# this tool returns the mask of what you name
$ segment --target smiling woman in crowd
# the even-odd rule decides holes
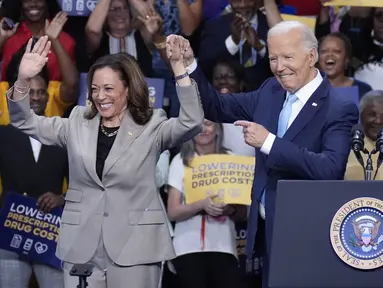
[[[146,77],[151,77],[152,71],[152,55],[149,51],[144,41],[140,31],[135,29],[136,24],[133,21],[131,8],[128,0],[100,0],[91,14],[86,25],[86,43],[88,52],[91,56],[91,63],[95,61],[100,57],[109,54],[113,54],[122,52],[127,53],[135,58],[138,62],[142,71]],[[163,32],[159,30],[153,37],[153,41],[160,39],[164,42]],[[162,20],[155,12],[153,17],[152,13],[150,16],[155,18],[154,22],[161,22]],[[144,15],[145,19],[149,19],[149,15]],[[152,21],[150,21],[152,26]]]
[[[343,87],[358,86],[359,98],[361,98],[366,93],[371,90],[371,87],[367,84],[345,75],[350,63],[352,52],[352,47],[350,41],[344,34],[336,32],[328,35],[321,39],[319,46],[319,63],[320,67],[326,74],[331,84],[335,87]]]
[[[383,128],[383,91],[379,90],[369,91],[366,95],[364,95],[360,102],[360,121],[363,126],[364,130],[366,136],[364,140],[365,142],[365,147],[368,151],[372,151],[375,147],[375,143],[377,139],[378,134]],[[364,172],[362,166],[358,162],[352,150],[348,160],[345,176],[345,180],[364,180]],[[376,180],[383,180],[383,166],[379,170],[376,176]],[[373,163],[376,163],[379,153],[372,156]],[[365,164],[367,160],[367,155],[362,154],[363,159]]]
[[[52,44],[52,52],[48,56],[47,67],[50,81],[61,81],[63,76],[63,71],[69,75],[73,75],[71,66],[75,63],[75,43],[71,36],[64,32],[62,32],[62,28],[68,18],[65,13],[58,14],[61,10],[56,0],[4,0],[0,12],[0,16],[9,18],[16,22],[20,22],[12,29],[6,30],[4,27],[4,18],[0,22],[0,50],[2,55],[1,72],[1,77],[2,81],[7,81],[6,76],[7,67],[14,53],[24,46],[32,36],[38,38],[47,34]],[[59,21],[54,25],[50,25],[51,20],[57,15]]]

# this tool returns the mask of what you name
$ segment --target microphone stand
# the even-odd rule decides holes
[[[363,153],[367,155],[368,156],[365,169],[365,180],[369,181],[374,179],[372,177],[373,169],[373,165],[372,158],[371,156],[377,153],[377,150],[375,148],[370,152],[365,148],[364,147]]]
[[[74,264],[72,268],[69,273],[71,276],[75,276],[79,277],[79,286],[78,284],[77,288],[86,288],[88,285],[87,281],[87,277],[91,276],[94,266],[91,264]]]

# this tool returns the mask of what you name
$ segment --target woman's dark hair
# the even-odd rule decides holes
[[[214,71],[217,66],[220,65],[225,65],[229,67],[234,71],[237,81],[241,83],[242,81],[242,89],[241,93],[247,91],[249,86],[248,85],[245,80],[245,78],[246,80],[244,67],[239,64],[239,62],[231,58],[220,58],[212,65],[210,70],[208,73],[208,78],[211,84],[213,81]]]
[[[7,67],[6,71],[6,75],[7,83],[8,81],[10,87],[13,86],[14,82],[17,80],[19,67],[21,60],[25,52],[27,44],[26,44],[20,48],[12,57]],[[37,76],[40,76],[44,81],[47,87],[48,87],[49,83],[49,76],[47,66],[45,65]]]
[[[186,142],[181,146],[180,153],[184,166],[190,167],[190,163],[191,161],[194,157],[196,152],[194,139],[193,139]],[[213,123],[216,127],[216,138],[215,140],[216,142],[214,154],[226,154],[231,150],[229,150],[223,146],[224,133],[223,126],[221,123]]]
[[[351,60],[352,54],[352,45],[350,40],[345,34],[338,32],[334,32],[322,37],[319,41],[319,48],[327,38],[336,38],[342,41],[344,45],[345,49],[346,57],[347,59]]]
[[[136,60],[131,56],[125,53],[119,53],[115,54],[108,54],[98,59],[91,67],[87,75],[88,95],[88,99],[92,105],[91,104],[91,109],[85,116],[86,119],[93,119],[98,112],[94,104],[91,93],[92,89],[92,82],[95,71],[107,67],[115,71],[120,75],[120,79],[128,89],[127,102],[127,107],[133,119],[137,124],[142,125],[146,124],[150,120],[153,113],[153,109],[150,104],[148,87],[143,74]]]
[[[15,23],[21,21],[22,19],[22,11],[21,13],[22,0],[3,0],[0,11],[0,17],[6,17],[12,19]],[[45,0],[46,4],[46,9],[48,14],[47,17],[51,17],[53,18],[57,13],[61,11],[61,7],[59,5],[57,0]]]

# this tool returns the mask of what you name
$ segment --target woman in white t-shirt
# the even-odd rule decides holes
[[[238,263],[236,249],[236,232],[233,217],[246,217],[246,206],[214,204],[210,197],[190,204],[185,204],[184,189],[184,169],[195,156],[210,154],[225,154],[229,153],[227,149],[223,147],[223,131],[222,124],[217,124],[205,119],[203,132],[198,135],[192,140],[183,144],[181,151],[173,160],[170,166],[168,183],[169,187],[168,194],[168,215],[170,220],[176,222],[175,226],[173,242],[177,258],[172,261],[177,274],[178,287],[187,288],[226,288],[239,287],[238,276]]]

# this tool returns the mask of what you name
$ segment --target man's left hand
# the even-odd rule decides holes
[[[263,127],[263,126],[253,122],[241,120],[235,122],[234,125],[243,127],[244,139],[247,144],[256,148],[261,148],[265,141],[269,133],[269,131]]]
[[[63,199],[62,195],[58,195],[51,192],[46,192],[38,198],[37,203],[39,207],[40,210],[45,213],[49,213],[52,210],[57,207],[63,206],[65,202],[64,197]]]

